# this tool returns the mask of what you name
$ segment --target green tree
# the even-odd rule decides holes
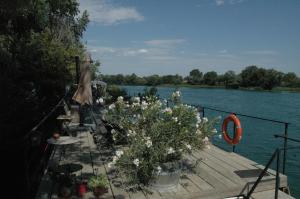
[[[146,85],[151,86],[156,86],[161,84],[161,78],[157,75],[150,75],[152,76],[145,77],[146,81],[147,81]]]
[[[261,78],[262,80],[261,86],[262,88],[267,90],[271,90],[275,87],[280,85],[281,84],[282,76],[283,76],[282,73],[277,71],[273,69],[268,69],[270,70],[265,70],[264,76]]]
[[[261,74],[262,70],[261,72],[258,72],[259,68],[258,70],[257,66],[248,66],[242,71],[240,75],[241,77],[241,85],[245,87],[251,87],[259,86],[259,80],[261,77],[257,74]]]
[[[80,41],[82,35],[88,22],[88,18],[87,11],[80,15],[78,7],[78,2],[74,0],[10,0],[8,1],[0,1],[0,64],[1,68],[0,79],[0,89],[3,94],[1,98],[2,109],[0,113],[0,125],[1,133],[0,137],[2,154],[8,154],[12,157],[18,157],[15,162],[11,162],[9,169],[13,169],[12,165],[18,165],[18,168],[13,171],[19,178],[18,182],[8,182],[7,184],[14,184],[19,187],[26,187],[29,181],[23,182],[25,178],[22,166],[27,164],[27,160],[22,158],[24,143],[23,137],[58,101],[65,94],[65,86],[73,80],[75,68],[74,59],[75,55],[83,56],[84,48]],[[18,198],[30,198],[20,190]]]
[[[282,78],[282,85],[285,86],[290,87],[297,86],[297,82],[299,82],[299,79],[295,73],[291,72],[284,74]]]
[[[216,72],[215,71],[212,71],[205,73],[203,77],[204,84],[209,85],[216,85],[217,80],[218,76]]]
[[[194,70],[190,71],[189,76],[187,78],[188,83],[191,84],[201,84],[203,76],[203,73],[201,72],[197,69],[192,69]]]

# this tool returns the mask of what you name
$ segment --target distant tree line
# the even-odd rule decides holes
[[[194,69],[190,72],[188,76],[184,77],[177,74],[175,75],[165,75],[163,76],[155,75],[140,77],[135,74],[127,75],[118,74],[116,75],[102,75],[102,80],[110,84],[127,85],[140,85],[155,86],[169,84],[173,85],[186,84],[193,85],[214,86],[218,86],[228,88],[232,88],[236,89],[241,87],[246,88],[259,88],[269,90],[279,86],[284,87],[300,87],[300,80],[294,72],[285,73],[272,69],[260,68],[256,66],[248,66],[238,74],[230,70],[223,74],[218,74],[214,71],[210,71],[206,73],[201,72],[199,69]]]

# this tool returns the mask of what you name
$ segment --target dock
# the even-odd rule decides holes
[[[184,171],[181,176],[180,183],[176,191],[162,192],[152,190],[146,187],[142,187],[138,190],[133,191],[124,187],[124,180],[117,177],[114,172],[114,169],[108,167],[108,163],[112,161],[112,156],[117,148],[109,146],[104,140],[105,129],[100,120],[95,131],[84,129],[78,129],[75,136],[81,141],[65,147],[55,147],[49,161],[47,169],[46,169],[35,199],[45,198],[58,199],[59,185],[55,180],[51,168],[55,164],[62,167],[69,164],[77,165],[77,169],[70,171],[74,179],[79,180],[88,179],[89,176],[99,173],[105,174],[110,184],[107,193],[100,198],[106,199],[149,199],[165,199],[169,198],[176,199],[196,199],[200,198],[207,199],[218,199],[229,198],[244,194],[246,195],[256,181],[264,166],[237,154],[232,152],[227,152],[213,145],[206,149],[198,151],[184,157]],[[276,171],[269,169],[267,173],[257,187],[251,198],[260,199],[274,198],[275,191]],[[280,174],[280,187],[288,187],[288,180],[286,175]],[[292,197],[283,192],[279,191],[279,198],[292,199]],[[77,198],[76,187],[75,182],[72,186],[72,198]],[[88,199],[94,198],[93,193],[89,190],[83,198]]]

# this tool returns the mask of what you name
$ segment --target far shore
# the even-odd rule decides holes
[[[284,91],[291,92],[300,92],[300,87],[293,88],[289,87],[276,87],[271,90],[265,90],[259,87],[240,87],[235,89],[233,88],[227,88],[223,86],[219,86],[201,85],[181,84],[173,85],[175,84],[161,84],[154,87],[167,87],[176,88],[180,87],[193,88],[197,88],[202,89],[200,88],[211,89],[219,89],[234,90],[253,91],[272,92],[280,92]],[[151,87],[153,86],[143,85],[119,85],[122,86],[140,86]]]

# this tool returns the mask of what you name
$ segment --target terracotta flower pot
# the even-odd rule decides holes
[[[53,137],[55,140],[59,139],[60,135],[59,133],[55,133],[54,132]]]
[[[78,192],[78,196],[83,197],[84,197],[84,196],[87,191],[87,189],[86,184],[82,183],[78,185],[78,190],[77,188]]]
[[[94,187],[93,191],[94,195],[97,199],[101,197],[100,196],[106,193],[107,193],[107,188],[103,187]]]

